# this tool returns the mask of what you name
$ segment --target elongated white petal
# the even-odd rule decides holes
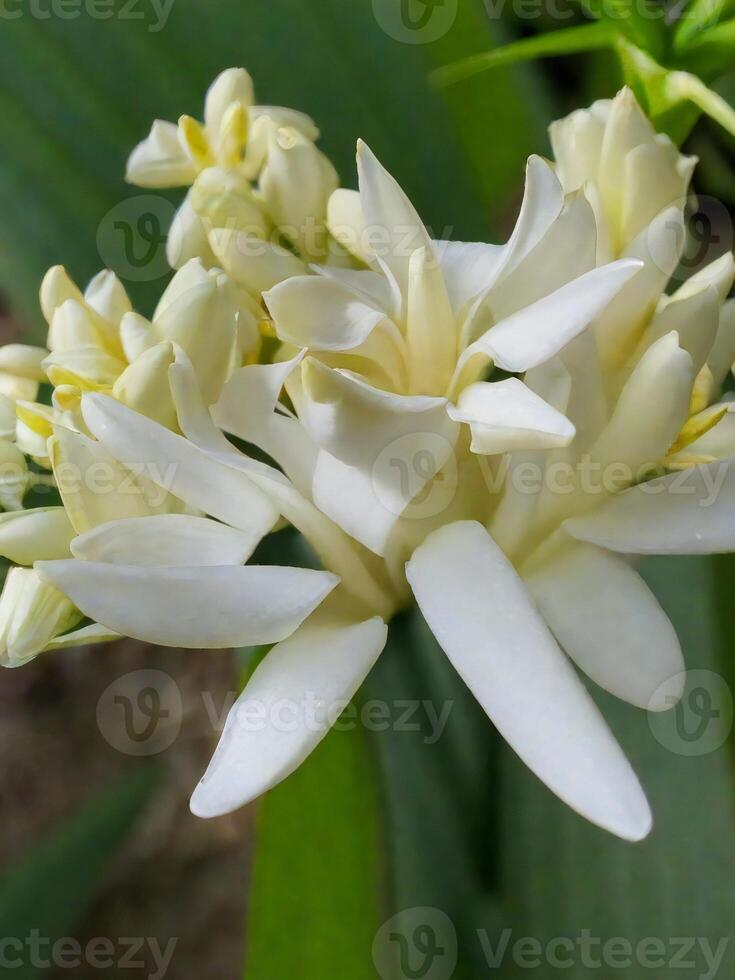
[[[679,347],[677,334],[673,332],[655,342],[645,353],[628,379],[617,402],[612,418],[591,450],[591,455],[603,466],[621,464],[629,469],[628,483],[642,465],[654,465],[665,456],[687,420],[693,379],[692,361],[690,355]]]
[[[644,337],[644,342],[649,345],[672,331],[677,331],[680,346],[690,354],[693,363],[694,375],[698,373],[710,354],[717,332],[719,322],[720,306],[716,290],[713,286],[705,285],[700,289],[680,298],[675,297],[663,299]]]
[[[576,664],[601,687],[620,698],[641,708],[660,711],[674,706],[668,699],[676,694],[668,684],[665,698],[652,701],[666,681],[683,674],[685,667],[679,641],[669,620],[643,579],[625,560],[605,550],[584,544],[576,544],[523,577],[544,618],[559,642]]]
[[[91,561],[127,565],[152,566],[185,566],[238,565],[246,562],[259,542],[260,537],[205,518],[180,514],[169,514],[140,518],[132,518],[112,521],[75,538],[70,547],[74,557]]]
[[[434,532],[416,551],[407,567],[408,579],[427,622],[450,659],[503,736],[526,763],[559,797],[589,820],[628,840],[641,840],[651,830],[651,814],[639,782],[581,681],[545,626],[514,569],[480,524],[462,521]]]
[[[385,644],[388,629],[379,617],[356,624],[333,621],[319,611],[292,636],[272,649],[258,667],[245,690],[231,710],[217,750],[204,777],[192,796],[191,809],[199,817],[215,817],[229,812],[251,801],[290,775],[318,745],[368,674]]]
[[[46,507],[15,511],[0,514],[0,555],[19,565],[31,565],[37,560],[62,558],[69,555],[69,546],[74,534],[74,529],[64,507]]]
[[[252,484],[245,474],[219,464],[192,443],[108,397],[99,395],[85,395],[82,402],[83,415],[89,429],[112,456],[129,466],[143,469],[150,479],[186,503],[240,529],[263,535],[272,528],[278,517],[278,512],[265,495]]]
[[[273,318],[278,337],[300,347],[307,347],[317,350],[350,350],[365,342],[375,327],[388,317],[386,312],[367,302],[365,298],[334,278],[322,276],[296,276],[286,280],[264,294],[264,299]]]
[[[513,372],[524,371],[539,365],[559,352],[597,317],[641,267],[637,260],[620,260],[592,271],[565,285],[547,297],[523,309],[500,322],[464,351],[459,362],[461,368],[474,355],[483,354],[505,370]]]
[[[36,567],[42,576],[69,597],[87,616],[124,635],[159,645],[189,648],[225,648],[278,642],[290,635],[336,586],[338,577],[326,572],[270,566],[146,567],[74,560],[37,563]]]
[[[458,339],[455,319],[440,266],[434,257],[428,255],[424,248],[415,251],[409,263],[408,289],[406,308],[406,332],[408,352],[410,390],[415,393],[434,395],[445,395],[451,380],[456,359]]]
[[[574,439],[575,429],[568,419],[533,392],[518,379],[512,378],[496,383],[478,382],[465,389],[461,394],[456,408],[450,405],[447,412],[454,420],[469,424],[472,433],[471,451],[483,454],[491,454],[522,450],[567,446]]]
[[[735,552],[735,468],[731,461],[717,462],[695,467],[647,482],[612,497],[587,516],[568,519],[564,525],[565,530],[574,537],[617,552],[633,554],[697,554]]]
[[[410,257],[417,248],[425,248],[427,255],[436,261],[433,244],[418,214],[406,195],[395,180],[380,163],[370,149],[363,141],[358,141],[357,158],[361,205],[367,228],[376,233],[381,245],[373,245],[373,251],[385,264],[396,279],[403,297],[407,296]]]

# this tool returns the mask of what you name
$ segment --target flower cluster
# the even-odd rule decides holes
[[[415,601],[448,657],[502,735],[532,770],[578,813],[626,839],[646,836],[652,817],[639,782],[580,678],[579,670],[615,696],[652,711],[664,710],[682,693],[683,663],[677,635],[635,568],[637,555],[735,551],[734,480],[725,461],[735,454],[735,426],[722,387],[735,356],[735,306],[726,300],[735,275],[732,255],[723,256],[670,293],[664,292],[683,252],[686,197],[694,163],[650,125],[629,90],[553,124],[554,164],[535,156],[528,160],[524,201],[506,245],[433,241],[408,198],[366,145],[358,143],[359,192],[338,188],[334,170],[317,148],[312,120],[290,110],[255,106],[249,75],[234,68],[217,78],[207,96],[204,122],[157,123],[129,159],[128,179],[146,186],[191,185],[168,242],[175,274],[151,320],[135,313],[117,277],[104,271],[82,293],[60,267],[47,274],[40,297],[49,325],[48,351],[14,346],[0,350],[3,436],[14,480],[3,478],[0,552],[13,563],[0,603],[1,662],[13,667],[48,649],[125,635],[174,647],[271,646],[229,717],[218,749],[191,802],[195,814],[217,816],[250,801],[291,773],[311,752],[377,661],[393,614]],[[322,570],[246,564],[261,540],[286,522],[299,530],[321,561]],[[263,720],[282,701],[312,707],[285,726],[246,723],[252,704]],[[62,505],[22,509],[23,491],[34,481],[54,482]],[[37,402],[39,381],[53,385],[50,404]]]

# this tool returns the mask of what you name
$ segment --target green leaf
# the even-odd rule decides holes
[[[381,912],[382,856],[379,806],[373,762],[362,729],[332,731],[303,765],[294,774],[261,799],[257,817],[255,862],[249,904],[246,976],[266,980],[283,980],[288,977],[311,980],[350,975],[350,980],[374,980],[371,953],[373,939],[383,917]]]
[[[23,943],[33,929],[39,933],[48,948],[57,940],[67,937],[84,915],[110,862],[149,798],[158,778],[155,766],[138,765],[134,774],[96,796],[4,875],[0,883],[0,917],[2,937]],[[23,980],[33,980],[42,973],[41,969],[28,962],[23,967]],[[19,947],[17,957],[24,956]]]
[[[563,29],[526,38],[492,50],[477,54],[438,69],[432,74],[433,81],[440,86],[450,85],[484,71],[538,58],[557,56],[603,49],[611,46],[613,34],[609,26],[603,23],[593,23]]]
[[[727,730],[727,691],[720,674],[711,558],[651,559],[644,564],[644,573],[672,620],[682,640],[688,667],[712,673],[692,675],[681,708],[649,720],[647,714],[600,693],[599,704],[640,776],[652,804],[656,823],[651,838],[639,845],[626,844],[585,823],[551,795],[508,750],[504,755],[502,852],[504,858],[503,927],[513,929],[512,942],[528,935],[544,944],[558,936],[577,942],[583,931],[603,942],[619,937],[634,947],[631,964],[596,967],[602,976],[622,975],[628,980],[675,975],[676,937],[692,937],[691,948],[683,959],[696,961],[681,976],[714,976],[705,968],[703,942],[716,950],[721,940],[730,938],[735,914],[735,790],[727,745],[714,748]],[[561,975],[573,980],[589,976],[591,967],[583,962],[580,945],[575,945],[574,965],[563,970],[544,960],[543,977]],[[648,937],[664,944],[666,963],[651,969],[634,950],[638,942]],[[705,733],[700,743],[691,739],[700,721],[709,719],[700,691],[713,695],[713,709],[725,712]],[[732,976],[735,969],[735,949],[729,942],[718,976]],[[525,975],[508,952],[500,976],[505,979]],[[567,951],[557,950],[566,960]]]
[[[724,22],[705,33],[695,36],[680,54],[679,61],[682,67],[698,75],[707,81],[711,81],[730,69],[735,59],[735,19]]]
[[[465,939],[470,938],[471,912],[483,893],[495,884],[499,856],[496,847],[498,800],[495,790],[494,751],[496,743],[486,717],[452,667],[416,608],[395,618],[391,624],[388,645],[366,683],[367,696],[389,703],[395,724],[374,734],[387,813],[386,833],[390,856],[391,891],[391,915],[413,908],[435,908],[450,917],[461,937],[457,979],[473,976]]]

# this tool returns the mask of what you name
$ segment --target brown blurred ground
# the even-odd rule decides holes
[[[91,912],[73,934],[83,945],[92,937],[154,936],[165,946],[170,936],[179,938],[169,976],[181,980],[206,978],[232,980],[242,974],[246,890],[249,866],[249,816],[246,811],[215,821],[199,821],[188,812],[188,797],[209,759],[217,738],[201,692],[208,691],[218,712],[235,685],[236,675],[233,655],[217,651],[177,651],[152,648],[130,640],[109,646],[57,653],[22,668],[0,672],[0,826],[0,873],[93,795],[114,783],[117,776],[146,762],[121,753],[110,745],[97,724],[97,704],[101,693],[119,677],[140,669],[164,671],[180,689],[184,711],[180,731],[173,745],[159,755],[163,778],[124,847],[116,856]],[[99,969],[74,969],[74,978],[100,977]],[[124,971],[132,978],[148,976],[148,967]],[[69,977],[69,969],[59,971],[58,977]]]

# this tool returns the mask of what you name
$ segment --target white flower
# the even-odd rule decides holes
[[[263,293],[282,348],[275,363],[238,366],[235,318],[219,273],[196,268],[194,289],[223,288],[213,308],[230,311],[211,348],[193,341],[196,303],[178,311],[178,287],[169,290],[151,325],[127,311],[117,319],[122,352],[136,361],[156,343],[170,345],[139,370],[158,387],[167,375],[175,420],[148,409],[134,373],[114,392],[89,382],[77,408],[78,428],[53,422],[52,460],[65,455],[85,475],[102,463],[112,475],[111,495],[57,476],[68,521],[50,513],[63,554],[36,562],[33,573],[67,603],[113,631],[171,646],[208,647],[274,643],[230,714],[217,752],[191,802],[195,814],[217,816],[253,799],[291,773],[317,745],[370,670],[386,641],[386,625],[396,611],[415,600],[446,654],[511,747],[556,794],[589,820],[631,841],[649,832],[652,816],[639,782],[574,668],[633,705],[661,711],[681,693],[682,650],[667,618],[634,567],[637,555],[735,550],[733,414],[719,392],[735,351],[732,307],[724,301],[734,278],[732,257],[719,260],[669,297],[663,293],[681,248],[670,228],[680,228],[689,167],[659,138],[626,93],[555,130],[561,181],[539,157],[529,161],[525,199],[516,228],[505,247],[433,241],[401,189],[364,146],[359,151],[360,192],[336,191],[327,210],[331,233],[365,268],[307,267],[302,258],[272,243],[250,255],[251,236],[237,226],[212,230],[208,242],[226,270],[256,304]],[[284,519],[304,535],[325,571],[245,565],[259,542]],[[184,139],[202,171],[226,151],[232,90],[243,78],[228,75],[203,130],[184,123]],[[293,197],[285,161],[274,158],[272,208]],[[642,204],[629,187],[650,165],[667,176]],[[34,558],[34,529],[24,550],[9,523],[4,546],[19,561]],[[75,302],[95,331],[102,328],[60,278],[55,307]],[[263,449],[277,465],[261,462],[236,449],[223,432]],[[55,333],[62,338],[82,331],[77,313]],[[118,488],[132,474],[140,492],[127,499]],[[289,725],[278,724],[278,706],[291,708]],[[487,379],[494,368],[522,378]],[[682,472],[689,481],[686,494],[675,492]],[[262,724],[247,724],[252,703]]]

